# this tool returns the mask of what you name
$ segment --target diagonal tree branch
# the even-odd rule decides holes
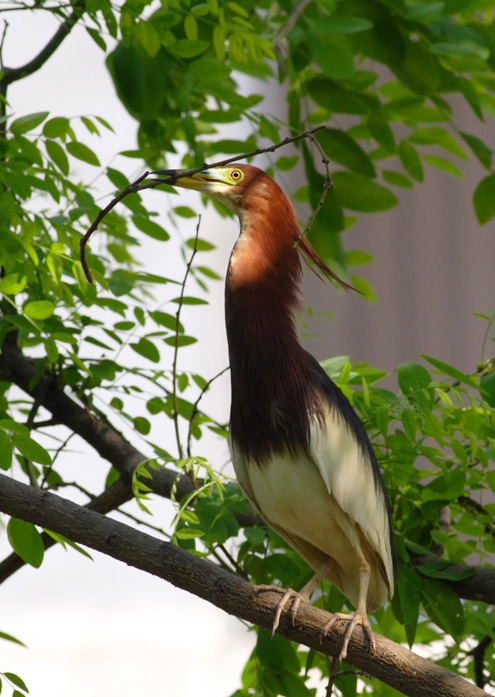
[[[3,70],[3,75],[0,81],[0,93],[5,94],[9,85],[32,74],[41,68],[55,52],[84,13],[86,5],[84,1],[80,0],[74,4],[74,10],[59,27],[53,36],[39,53],[30,61],[22,66],[15,68],[5,67]]]
[[[50,529],[73,540],[161,578],[210,602],[227,612],[265,628],[271,628],[275,606],[281,597],[276,593],[267,593],[257,597],[253,596],[253,587],[247,582],[216,566],[177,547],[50,493],[20,483],[4,475],[0,475],[0,510],[7,514]],[[411,697],[436,697],[440,694],[455,697],[481,697],[487,694],[463,678],[433,663],[428,662],[401,646],[381,636],[376,636],[376,654],[371,656],[362,631],[355,631],[349,644],[348,661],[361,670],[381,680]],[[328,613],[303,603],[298,613],[296,626],[285,614],[280,630],[285,637],[335,657],[340,650],[343,625],[339,621],[334,631],[321,641],[320,630],[328,618]]]
[[[25,357],[15,343],[6,339],[3,344],[0,356],[0,379],[15,384],[34,399],[39,399],[41,404],[51,413],[58,423],[65,425],[82,438],[97,451],[100,456],[111,463],[128,483],[130,491],[132,475],[135,468],[149,458],[138,450],[116,429],[107,421],[99,418],[78,404],[66,394],[55,379],[42,374],[37,361]],[[193,490],[192,483],[189,477],[163,468],[158,471],[149,468],[152,480],[146,479],[146,484],[152,488],[155,493],[170,499],[172,487],[176,486],[176,495],[179,500]]]

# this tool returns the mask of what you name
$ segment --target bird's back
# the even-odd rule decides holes
[[[329,558],[335,561],[327,576],[356,607],[359,594],[359,566],[361,552],[372,569],[368,594],[368,607],[372,611],[382,606],[393,593],[394,553],[387,498],[369,439],[361,423],[343,394],[329,379],[316,361],[305,352],[306,357],[313,369],[313,388],[320,395],[321,413],[310,418],[306,446],[297,449],[278,447],[261,463],[255,461],[237,446],[235,430],[231,433],[233,460],[238,479],[247,496],[265,519],[313,568],[318,570]],[[285,424],[284,431],[290,435],[290,429]]]

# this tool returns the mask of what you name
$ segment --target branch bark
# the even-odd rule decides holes
[[[50,529],[73,540],[163,579],[210,602],[228,613],[266,628],[271,628],[275,606],[280,599],[279,593],[266,593],[256,597],[250,584],[224,570],[169,543],[156,538],[50,493],[20,483],[4,475],[0,475],[0,510],[7,514]],[[361,670],[381,680],[411,697],[436,697],[440,694],[455,697],[482,697],[486,693],[463,678],[418,656],[401,646],[383,637],[376,635],[376,656],[371,655],[362,631],[354,631],[350,642],[347,660]],[[340,621],[329,636],[320,641],[320,629],[328,618],[328,613],[303,603],[298,612],[296,625],[293,626],[286,612],[281,625],[281,633],[288,638],[335,657],[340,650],[343,626]]]

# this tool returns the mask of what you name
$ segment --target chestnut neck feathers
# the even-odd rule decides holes
[[[302,274],[300,255],[295,243],[300,233],[296,214],[290,202],[277,185],[263,172],[255,169],[255,175],[247,181],[245,191],[235,207],[240,219],[241,231],[230,260],[226,284],[226,321],[232,381],[231,438],[234,446],[260,465],[273,453],[285,450],[307,449],[311,414],[321,415],[321,408],[315,383],[313,362],[298,342],[294,314],[299,305],[299,293]]]

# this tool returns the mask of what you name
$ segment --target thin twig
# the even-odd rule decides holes
[[[96,284],[87,262],[86,249],[89,239],[106,215],[127,195],[149,189],[153,189],[164,184],[172,185],[180,178],[193,175],[206,169],[224,166],[230,163],[250,158],[262,154],[274,151],[291,143],[310,137],[315,133],[327,127],[324,123],[316,127],[296,136],[287,137],[279,143],[265,148],[260,148],[245,154],[235,156],[210,164],[204,164],[200,167],[176,173],[164,179],[153,180],[143,185],[140,184],[151,172],[146,172],[134,182],[128,186],[104,208],[100,212],[80,241],[80,260],[87,279],[94,287]]]
[[[289,16],[285,23],[281,28],[274,41],[274,50],[279,58],[279,66],[281,62],[286,60],[282,46],[284,41],[305,10],[307,6],[312,0],[302,0],[299,4]]]
[[[98,227],[100,223],[107,214],[124,198],[131,193],[134,193],[140,190],[139,184],[150,174],[147,170],[143,175],[130,185],[128,186],[103,209],[100,212],[90,227],[80,241],[80,258],[83,269],[87,279],[92,285],[96,287],[96,284],[88,265],[86,254],[86,248],[89,238]]]
[[[317,206],[309,219],[307,224],[294,243],[294,246],[297,246],[302,238],[305,237],[310,230],[317,216],[324,204],[329,190],[335,188],[330,173],[330,161],[326,155],[321,145],[314,136],[312,133],[307,136],[319,151],[326,171],[325,179],[321,196]]]
[[[181,289],[176,316],[176,327],[174,347],[174,354],[172,366],[172,385],[173,389],[172,393],[173,401],[173,419],[179,455],[179,458],[183,458],[184,454],[180,437],[180,433],[178,420],[179,414],[178,410],[177,389],[177,365],[179,348],[180,334],[180,316],[183,305],[183,301],[187,280],[191,269],[192,263],[197,252],[197,246],[201,221],[201,216],[198,216],[198,222],[196,228],[196,232],[194,240],[193,249],[186,267]],[[197,484],[193,478],[192,478],[196,488]]]
[[[187,446],[187,451],[188,457],[191,457],[191,450],[192,428],[194,418],[198,412],[199,403],[214,381],[221,376],[230,369],[230,366],[227,366],[209,380],[203,388],[200,393],[193,405],[193,408],[191,416],[189,420],[189,424]]]
[[[6,37],[7,32],[9,25],[7,21],[5,21],[0,42],[0,68],[3,72],[4,69],[3,58],[3,49]]]

